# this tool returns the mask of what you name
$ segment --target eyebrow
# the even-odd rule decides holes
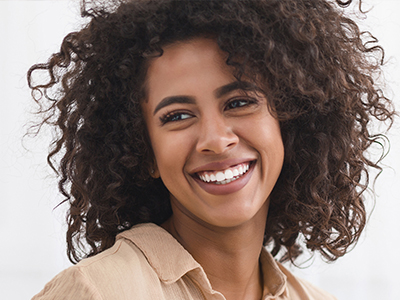
[[[220,98],[225,95],[235,90],[252,91],[260,91],[260,87],[259,89],[256,84],[246,81],[235,81],[233,82],[228,84],[221,87],[217,89],[214,93],[217,98]]]
[[[214,94],[218,99],[225,95],[235,90],[242,90],[247,91],[260,90],[255,84],[245,81],[235,81],[218,88],[214,93]],[[161,109],[172,104],[178,103],[181,104],[195,104],[196,102],[195,98],[191,96],[180,95],[176,96],[171,96],[163,98],[154,110],[153,115],[154,115]]]
[[[188,96],[171,96],[169,97],[163,98],[163,99],[156,107],[153,113],[154,116],[160,109],[161,109],[167,106],[175,103],[194,104],[196,103],[196,101],[194,97]]]

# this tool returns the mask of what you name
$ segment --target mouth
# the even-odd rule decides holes
[[[239,179],[246,174],[249,170],[254,161],[250,161],[235,165],[223,170],[213,171],[203,171],[195,173],[196,177],[200,180],[205,183],[217,185],[224,185],[230,183]]]

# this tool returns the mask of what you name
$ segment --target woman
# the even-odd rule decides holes
[[[50,165],[56,168],[55,158],[59,155],[60,189],[69,204],[67,241],[69,257],[76,265],[60,273],[33,299],[335,299],[327,293],[292,275],[273,258],[293,261],[302,253],[298,237],[303,237],[306,249],[319,252],[330,261],[345,254],[348,248],[358,240],[366,220],[362,194],[368,184],[368,167],[379,168],[378,163],[367,158],[365,151],[380,137],[371,132],[368,125],[372,118],[391,121],[394,114],[390,102],[372,80],[380,67],[382,50],[370,35],[363,38],[357,26],[340,11],[352,1],[332,3],[325,0],[183,1],[161,0],[131,0],[95,7],[84,6],[83,15],[92,19],[84,29],[66,36],[59,53],[54,54],[48,63],[33,66],[28,73],[28,81],[41,105],[45,123],[54,124],[59,133],[49,157]],[[48,83],[33,83],[33,71],[44,70],[51,76]],[[43,104],[47,98],[51,106]]]

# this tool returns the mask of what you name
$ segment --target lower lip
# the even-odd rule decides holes
[[[234,193],[240,190],[247,184],[251,177],[254,170],[255,163],[254,162],[250,164],[250,166],[249,170],[242,176],[237,179],[226,184],[219,184],[207,183],[203,181],[196,177],[193,177],[200,187],[208,193],[210,194],[217,195],[224,195]]]

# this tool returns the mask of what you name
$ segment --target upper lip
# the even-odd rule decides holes
[[[217,171],[224,170],[239,164],[244,163],[250,162],[256,160],[253,158],[231,158],[233,159],[228,159],[221,161],[213,162],[205,164],[194,169],[189,174],[193,174],[204,171]]]

